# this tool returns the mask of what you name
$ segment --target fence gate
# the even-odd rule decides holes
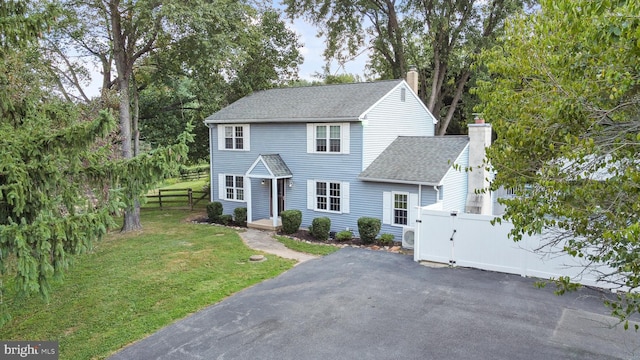
[[[524,236],[522,240],[516,243],[507,236],[514,225],[504,221],[500,224],[492,225],[493,216],[461,213],[421,208],[416,226],[416,237],[414,249],[414,261],[428,261],[446,264],[521,275],[545,279],[569,276],[576,282],[586,285],[606,288],[612,285],[596,281],[598,274],[611,270],[604,266],[591,267],[586,272],[584,260],[572,257],[563,252],[561,246],[542,253],[533,251],[544,243],[543,236]]]

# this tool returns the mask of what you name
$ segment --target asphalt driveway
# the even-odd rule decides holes
[[[460,268],[430,268],[413,262],[411,256],[347,248],[325,257],[300,264],[277,278],[263,282],[166,328],[114,355],[112,359],[437,359],[640,359],[640,333],[609,327],[615,323],[602,303],[602,296],[608,294],[586,289],[574,294],[555,296],[551,287],[540,289],[533,286],[534,280],[511,275]]]

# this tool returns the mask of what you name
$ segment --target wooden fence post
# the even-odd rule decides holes
[[[191,212],[193,209],[193,193],[192,188],[188,188],[187,191],[188,196],[188,200]]]
[[[162,209],[162,190],[158,190],[159,208]]]

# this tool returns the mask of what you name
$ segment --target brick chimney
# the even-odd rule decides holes
[[[483,193],[475,193],[479,190],[486,189],[488,190],[489,186],[490,173],[485,168],[486,164],[482,165],[485,159],[485,148],[491,145],[492,133],[491,125],[485,123],[483,118],[476,116],[475,120],[475,124],[468,124],[469,146],[469,166],[472,170],[468,174],[468,189],[466,205],[466,212],[487,215],[492,215],[492,209],[491,196],[489,192]]]
[[[406,75],[406,81],[410,87],[417,96],[418,93],[418,71],[416,66],[414,65],[410,65],[408,71]]]

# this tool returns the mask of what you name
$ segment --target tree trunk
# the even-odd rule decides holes
[[[140,203],[136,200],[133,208],[125,210],[124,214],[124,218],[123,225],[120,232],[125,232],[138,230],[142,228],[140,221]]]
[[[140,154],[140,143],[139,120],[139,94],[136,82],[134,77],[132,77],[132,81],[133,87],[132,85],[133,97],[133,115],[132,119],[133,139],[133,155],[136,156]]]
[[[449,124],[454,114],[463,92],[465,86],[471,74],[470,71],[466,71],[458,81],[454,96],[454,97],[445,118],[442,122],[438,123],[438,130],[436,135],[445,135]]]
[[[438,114],[434,113],[434,107],[437,99],[438,89],[438,80],[440,77],[441,68],[440,67],[441,61],[440,63],[439,51],[437,47],[434,48],[433,62],[434,66],[432,78],[432,82],[431,93],[427,104],[427,108],[431,111],[433,115],[437,118]]]
[[[122,144],[122,155],[124,159],[129,159],[133,158],[132,147],[131,120],[131,113],[130,109],[131,105],[130,90],[133,66],[126,52],[126,37],[123,32],[118,0],[114,0],[109,3],[109,7],[111,12],[111,28],[113,40],[113,49],[116,68],[118,75],[119,107],[120,133]],[[121,231],[125,232],[140,229],[140,204],[138,200],[134,198],[131,207],[125,209],[123,225]],[[135,196],[133,193],[128,195]]]
[[[132,146],[131,121],[129,83],[128,76],[119,77],[119,84],[120,100],[119,104],[120,118],[120,126],[122,146],[122,155],[124,159],[130,159],[133,157]],[[124,232],[141,229],[140,218],[140,204],[138,199],[133,199],[134,201],[132,207],[125,209],[123,225],[121,231]],[[130,196],[135,196],[134,194],[130,194]]]

